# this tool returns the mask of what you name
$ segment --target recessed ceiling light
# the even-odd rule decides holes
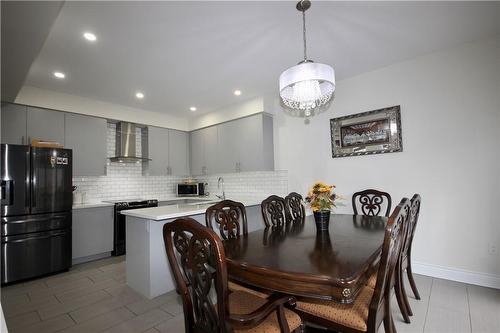
[[[196,112],[197,108],[193,106],[192,106],[188,109],[190,109],[190,111],[194,112],[195,110]]]
[[[242,94],[241,90],[234,90],[234,92],[233,92],[235,96],[240,96]]]
[[[65,74],[61,72],[57,72],[57,71],[52,74],[57,78],[62,79],[66,78],[65,77]]]
[[[144,98],[144,94],[141,92],[136,92],[135,96],[137,97],[135,98],[142,99]]]
[[[97,38],[96,35],[90,32],[85,32],[83,35],[85,39],[87,39],[89,41],[96,41]]]

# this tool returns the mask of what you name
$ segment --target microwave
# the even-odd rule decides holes
[[[206,189],[207,183],[179,183],[181,184],[177,184],[177,196],[181,197],[184,196],[205,196],[206,194]]]

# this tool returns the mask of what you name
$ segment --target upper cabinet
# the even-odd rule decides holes
[[[152,160],[147,162],[148,171],[146,173],[150,175],[166,175],[170,174],[169,171],[168,150],[169,146],[168,139],[168,129],[150,126],[148,128],[148,157]]]
[[[26,134],[27,111],[27,107],[23,105],[12,104],[8,103],[1,103],[1,143],[12,144],[16,144],[23,145],[28,144],[28,140]]]
[[[204,164],[205,166],[204,139],[203,141],[204,132],[201,130],[191,131],[190,134],[190,166],[191,175],[203,175],[205,169]]]
[[[187,132],[186,132],[150,126],[148,128],[148,154],[151,161],[147,161],[147,174],[152,175],[171,175],[184,176],[189,175],[189,159],[188,155],[189,143],[188,145],[189,137]]]
[[[57,111],[27,106],[27,130],[28,142],[37,139],[39,140],[54,141],[58,142],[64,145],[64,135],[65,131],[64,118],[65,113]]]
[[[190,174],[189,163],[189,136],[187,132],[168,129],[169,135],[168,145],[170,174],[175,175],[181,175],[185,176]]]
[[[265,171],[274,170],[273,134],[273,121],[271,116],[262,113],[197,130],[191,132],[187,132],[151,126],[147,128],[148,134],[147,147],[143,147],[143,153],[147,153],[151,160],[143,165],[144,174],[159,176],[171,175],[182,176],[196,176],[220,173],[228,173],[252,171]],[[29,144],[34,139],[56,141],[73,150],[73,175],[78,176],[100,176],[106,174],[107,151],[107,119],[8,103],[1,103],[1,142],[12,144]]]
[[[54,141],[64,144],[64,135],[65,131],[64,122],[64,112],[57,111],[33,107],[15,104],[2,103],[2,135],[1,142],[12,144],[30,144],[32,140],[37,139],[41,140]]]
[[[273,121],[272,117],[266,114],[259,114],[237,120],[239,127],[239,135],[237,140],[239,144],[238,150],[239,152],[239,158],[238,171],[244,172],[249,171],[270,171],[274,170],[274,155],[273,132]]]
[[[67,148],[73,149],[73,176],[100,176],[106,174],[107,153],[106,149],[107,133],[107,120],[102,118],[66,113],[65,116],[65,136],[64,141]]]
[[[201,175],[213,174],[219,172],[218,155],[218,130],[216,126],[204,128],[190,132],[190,138],[191,174],[196,176]]]
[[[273,126],[272,119],[269,115],[263,114],[258,114],[198,130],[191,132],[191,173],[194,175],[201,175],[219,173],[227,173],[251,171],[265,171],[274,170],[273,133]]]

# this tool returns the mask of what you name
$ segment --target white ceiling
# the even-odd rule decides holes
[[[278,95],[278,77],[283,70],[302,59],[301,17],[293,2],[66,2],[63,7],[39,55],[31,67],[25,84],[123,105],[182,116],[199,115],[229,104],[274,91]],[[308,44],[310,59],[334,66],[338,80],[460,43],[488,37],[500,33],[500,2],[462,2],[425,3],[407,2],[313,2],[311,9],[307,12]],[[81,37],[86,30],[96,33],[98,41],[90,44]],[[66,73],[66,80],[57,80],[51,75],[56,69]],[[145,97],[141,102],[133,96],[137,90],[144,91]],[[241,89],[243,94],[239,97],[232,95],[233,89]],[[199,110],[194,114],[188,110],[194,104]]]

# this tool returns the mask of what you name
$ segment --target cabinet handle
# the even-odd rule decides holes
[[[23,135],[22,137],[21,144],[24,145],[25,140],[25,136]]]

